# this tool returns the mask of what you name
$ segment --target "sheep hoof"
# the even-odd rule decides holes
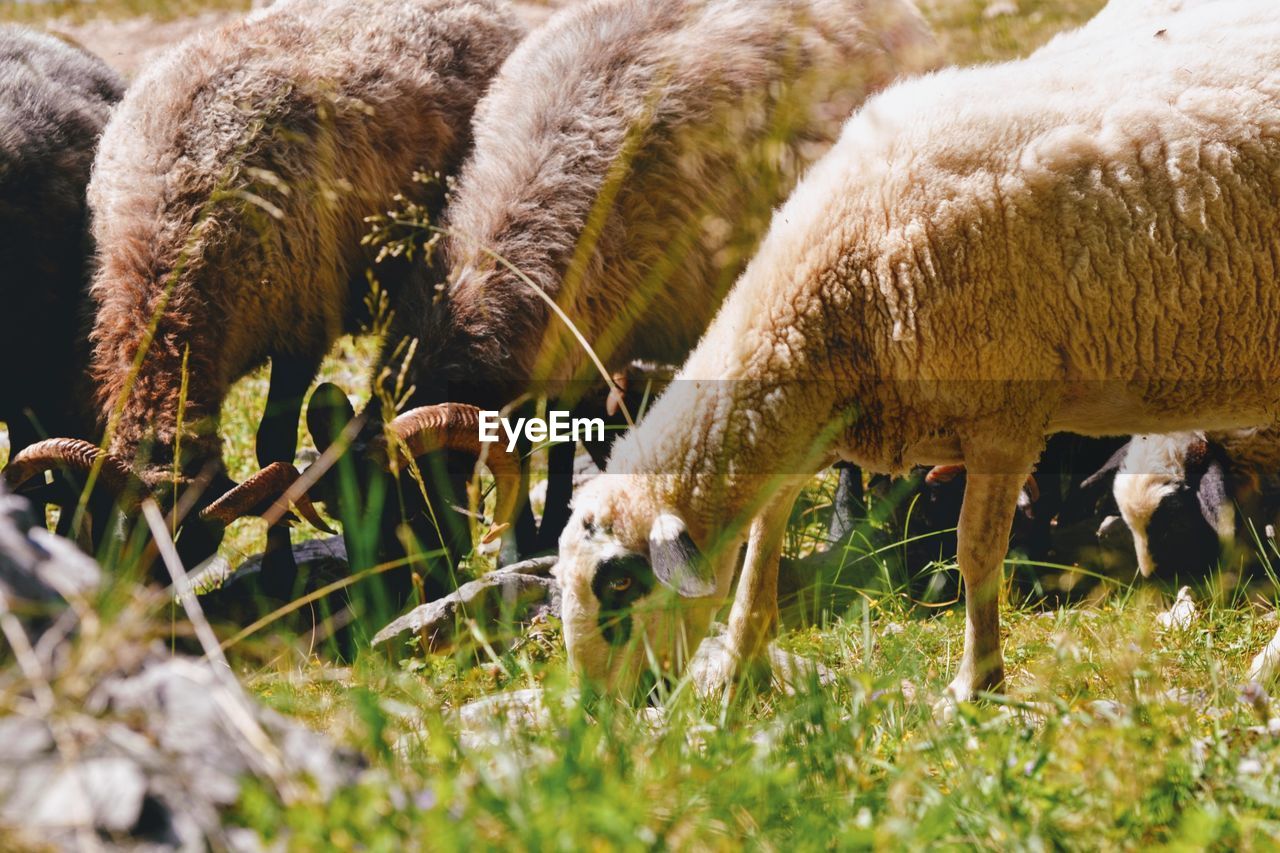
[[[975,673],[963,668],[945,690],[942,697],[933,705],[935,718],[945,721],[953,719],[960,703],[976,701],[983,692],[1000,692],[1003,681],[1003,672],[1001,667],[985,673]]]
[[[691,678],[698,696],[704,699],[725,698],[730,699],[745,687],[752,691],[769,689],[773,679],[772,663],[766,655],[744,661],[739,654],[731,650],[721,637],[710,637],[705,639],[689,666]]]

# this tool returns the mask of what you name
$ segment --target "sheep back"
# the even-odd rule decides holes
[[[464,168],[448,212],[450,287],[442,299],[424,290],[420,309],[402,314],[398,335],[421,337],[417,382],[445,397],[445,384],[496,385],[488,403],[499,404],[532,382],[585,378],[590,369],[580,345],[523,277],[556,301],[608,363],[622,364],[634,358],[678,362],[695,342],[765,231],[771,214],[805,166],[829,147],[849,109],[898,74],[927,67],[937,59],[932,37],[912,6],[900,0],[599,0],[561,12],[512,53],[477,112],[475,153]],[[512,274],[494,254],[521,271]]]
[[[362,242],[369,215],[386,210],[396,192],[438,207],[443,190],[411,182],[415,170],[448,175],[467,151],[473,107],[519,34],[511,16],[493,0],[388,0],[334,3],[323,0],[288,0],[220,30],[195,37],[164,56],[138,78],[105,133],[90,189],[101,266],[93,285],[95,365],[101,409],[108,414],[120,403],[140,347],[149,347],[112,449],[129,457],[145,431],[153,428],[162,447],[174,440],[183,358],[192,379],[186,421],[214,417],[230,383],[274,354],[319,361],[337,335],[358,325],[372,253]]]

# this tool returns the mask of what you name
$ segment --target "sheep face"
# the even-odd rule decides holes
[[[1122,516],[1133,535],[1139,570],[1144,577],[1179,570],[1201,569],[1217,560],[1223,542],[1229,542],[1234,537],[1234,511],[1226,486],[1224,466],[1201,434],[1179,434],[1166,436],[1138,436],[1133,439],[1114,481],[1114,495]]]
[[[715,566],[702,555],[679,516],[669,511],[645,511],[633,495],[610,490],[612,477],[605,475],[589,485],[575,500],[575,510],[561,538],[557,573],[562,589],[562,612],[566,644],[571,665],[595,687],[643,700],[659,682],[677,678],[708,630],[711,620],[726,594],[733,564]]]

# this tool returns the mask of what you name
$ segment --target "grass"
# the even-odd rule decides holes
[[[891,600],[876,601],[827,627],[791,634],[786,643],[836,669],[836,684],[751,697],[725,707],[681,694],[657,715],[573,698],[559,656],[538,650],[499,659],[485,668],[464,668],[460,661],[435,661],[415,673],[369,655],[338,674],[314,664],[248,673],[250,687],[270,702],[364,746],[388,777],[325,804],[305,803],[285,810],[256,794],[246,798],[238,818],[270,838],[283,827],[338,849],[393,849],[417,839],[443,849],[475,845],[508,849],[732,848],[745,842],[768,849],[949,846],[1030,849],[1268,847],[1280,827],[1280,747],[1256,713],[1238,697],[1239,674],[1250,652],[1273,630],[1247,609],[1214,604],[1188,632],[1157,634],[1154,596],[1125,590],[1090,608],[1046,612],[1014,610],[1007,621],[1010,692],[1002,701],[964,707],[953,721],[936,721],[929,708],[959,650],[962,625],[959,612],[923,620]],[[519,727],[486,745],[461,729],[452,712],[462,700],[493,688],[545,686],[552,712],[542,727]]]
[[[77,24],[96,19],[120,20],[145,16],[154,21],[170,21],[209,11],[246,11],[251,8],[251,0],[0,0],[0,20],[33,25],[41,25],[54,19],[63,24]]]
[[[268,630],[229,650],[238,674],[257,697],[363,751],[377,772],[361,787],[285,805],[264,789],[248,787],[232,818],[271,841],[290,833],[289,849],[385,850],[472,847],[514,849],[798,849],[865,848],[1136,849],[1271,848],[1280,834],[1280,735],[1267,722],[1280,711],[1241,701],[1240,685],[1250,657],[1275,633],[1274,616],[1212,583],[1196,592],[1201,614],[1186,631],[1159,632],[1154,618],[1171,591],[1120,583],[1104,585],[1089,604],[1049,611],[1017,604],[1004,611],[1008,694],[961,708],[952,720],[936,718],[931,709],[960,655],[963,612],[914,608],[894,584],[871,582],[892,573],[887,552],[867,558],[851,607],[814,626],[792,627],[781,644],[832,669],[833,683],[743,696],[727,705],[698,699],[685,684],[662,709],[642,711],[576,695],[554,624],[513,651],[426,659],[410,648],[360,652],[348,666],[334,666],[282,630]],[[926,0],[923,7],[957,62],[987,61],[1025,52],[1102,5],[1096,0],[1020,0],[1016,14],[987,17],[987,2]],[[267,389],[264,371],[239,382],[222,414],[231,475],[241,478],[254,469],[252,441]],[[181,16],[198,5],[158,0],[0,5],[0,17],[32,21],[65,14]],[[501,713],[463,722],[458,709],[492,692],[543,689],[548,710],[539,724],[499,728]],[[353,394],[366,394],[374,342],[344,340],[321,373]],[[223,551],[234,563],[261,547],[262,524],[245,521],[232,530]],[[792,555],[812,547],[808,517],[787,540]],[[821,505],[832,483],[818,479],[801,505]]]

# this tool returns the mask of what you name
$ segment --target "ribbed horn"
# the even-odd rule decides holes
[[[202,520],[217,522],[225,526],[245,516],[265,514],[302,475],[295,467],[285,462],[276,462],[262,469],[240,484],[229,490],[199,513]],[[292,503],[301,516],[318,529],[330,534],[335,533],[319,515],[308,496],[303,494]]]
[[[481,410],[474,406],[457,403],[445,403],[414,409],[399,415],[387,428],[413,459],[438,450],[450,450],[466,453],[482,460],[496,481],[497,495],[494,523],[496,529],[511,522],[519,499],[521,468],[519,457],[505,448],[500,442],[482,443],[479,439],[479,421]],[[385,439],[379,438],[374,446],[385,448]]]
[[[137,502],[150,491],[126,463],[90,442],[72,438],[52,438],[40,441],[25,448],[10,461],[3,473],[6,484],[14,491],[32,478],[59,467],[87,476],[98,461],[102,462],[98,481],[117,499],[126,496]]]

